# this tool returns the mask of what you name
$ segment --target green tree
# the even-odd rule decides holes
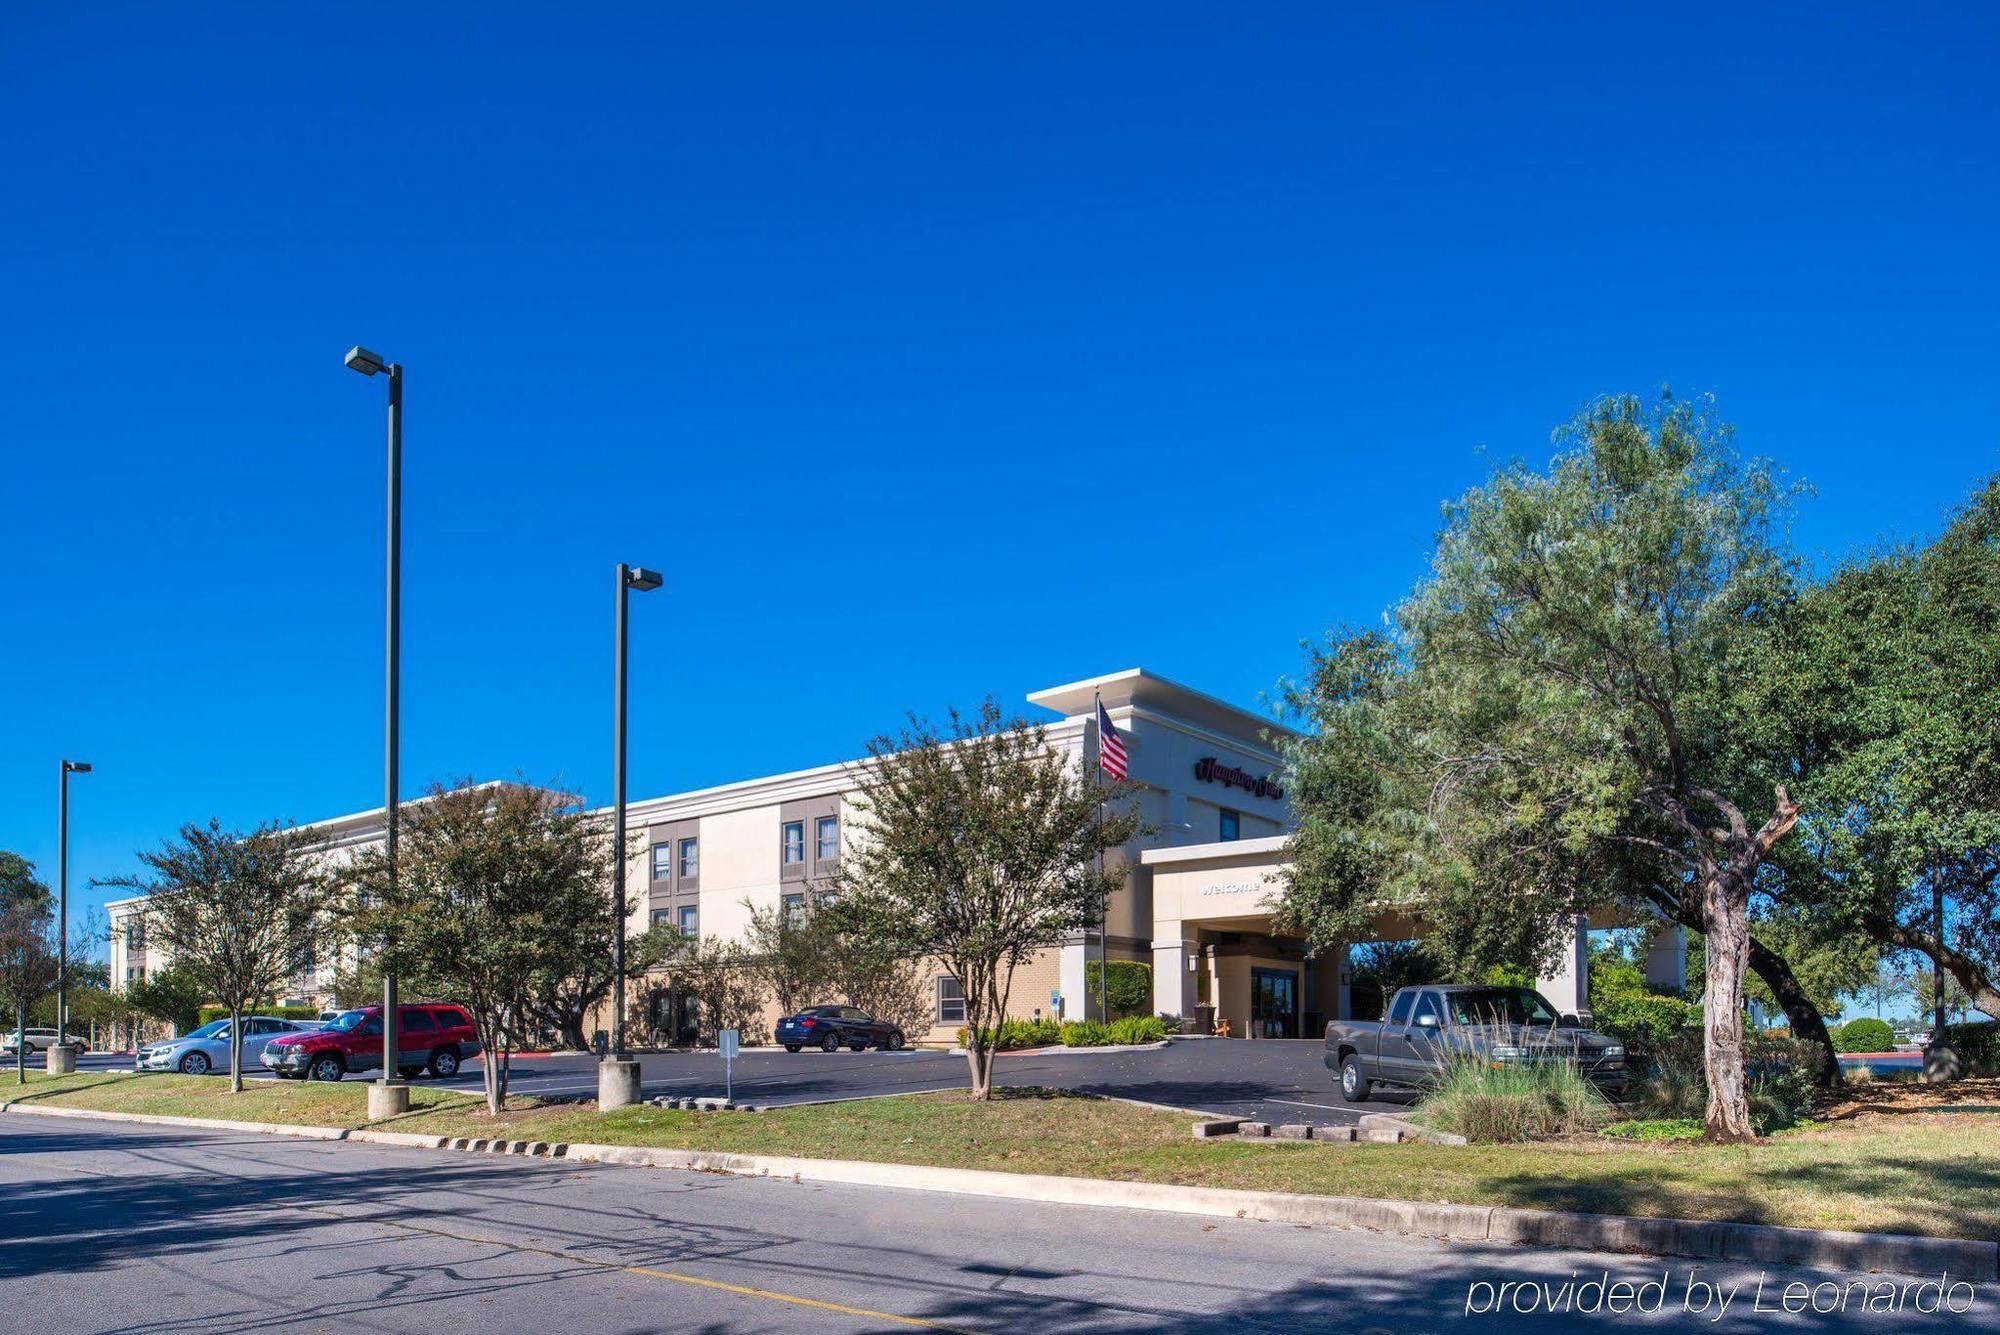
[[[192,970],[174,961],[148,977],[132,981],[125,990],[126,999],[140,1013],[168,1024],[178,1033],[184,1034],[198,1026],[200,1008],[211,998]]]
[[[1293,789],[1301,814],[1285,914],[1324,941],[1355,932],[1383,897],[1422,902],[1436,929],[1426,947],[1460,973],[1489,962],[1546,965],[1565,943],[1571,915],[1610,901],[1641,905],[1705,934],[1708,960],[1703,1003],[1708,1135],[1722,1141],[1754,1136],[1743,1067],[1743,1023],[1753,882],[1799,816],[1782,774],[1759,764],[1725,669],[1738,642],[1791,597],[1792,569],[1775,536],[1785,493],[1768,465],[1742,462],[1705,404],[1613,398],[1592,406],[1559,435],[1560,449],[1546,473],[1512,465],[1447,508],[1430,575],[1395,612],[1391,631],[1337,635],[1293,698],[1316,727],[1292,749]]]
[[[763,1042],[762,1015],[767,991],[760,961],[745,943],[713,937],[685,937],[665,925],[657,929],[659,964],[665,975],[665,986],[693,1003],[697,1044],[714,1046],[721,1030],[736,1029],[745,1045]]]
[[[970,719],[953,710],[943,731],[913,717],[899,735],[875,737],[858,772],[860,827],[842,849],[833,910],[844,927],[902,957],[939,959],[958,980],[965,1000],[972,1098],[991,1097],[992,1033],[1006,1014],[1014,972],[1029,957],[1098,922],[1122,872],[1104,867],[1102,855],[1134,838],[1141,824],[1124,806],[1125,788],[1098,789],[1067,754],[1051,746],[1044,728],[1006,717],[989,698]]]
[[[608,916],[603,843],[574,795],[520,785],[461,784],[432,786],[425,800],[410,804],[404,813],[395,885],[389,886],[383,850],[373,848],[345,871],[364,945],[413,992],[461,1003],[472,1016],[483,1051],[484,1091],[490,1112],[504,1110],[512,1053],[520,1045],[537,979],[566,966],[575,956],[576,938],[598,939],[599,920]]]
[[[1992,665],[2000,660],[2000,478],[1985,484],[1930,545],[1897,546],[1848,563],[1801,598],[1793,616],[1772,623],[1734,664],[1747,708],[1783,724],[1773,746],[1791,767],[1802,811],[1799,836],[1773,863],[1770,889],[1785,906],[1824,938],[1864,940],[1890,954],[1912,952],[1938,960],[1982,1009],[2000,1010],[2000,683]],[[1950,929],[1937,921],[1936,897],[1943,894]]]
[[[920,958],[903,953],[890,943],[853,930],[835,932],[829,981],[838,999],[903,1029],[906,1034],[921,1037],[931,1026],[934,1006],[933,973]]]
[[[599,830],[599,843],[593,843],[588,851],[593,860],[592,883],[599,888],[597,903],[571,924],[559,940],[550,943],[553,948],[539,970],[530,978],[524,1003],[528,1018],[553,1031],[567,1048],[584,1051],[589,1045],[584,1033],[585,1022],[608,1002],[614,977],[613,928],[614,913],[610,880],[611,856],[605,832]],[[639,979],[659,961],[654,934],[646,931],[627,934],[625,957],[627,984]],[[580,913],[587,907],[579,903],[575,908]]]
[[[25,1083],[25,1056],[27,1044],[22,1035],[30,1008],[54,989],[58,971],[58,943],[53,914],[44,897],[13,893],[0,898],[0,1001],[14,1017],[17,1083]]]
[[[751,968],[783,1014],[793,1014],[807,1006],[824,1002],[832,994],[836,952],[840,946],[829,914],[789,911],[779,906],[760,906],[745,898],[743,904],[749,915],[744,939],[752,961]]]
[[[241,1019],[259,1003],[271,998],[293,976],[299,940],[310,938],[331,912],[327,881],[320,872],[317,842],[297,828],[269,823],[246,833],[228,831],[212,819],[206,826],[190,823],[157,850],[138,854],[144,873],[103,883],[147,896],[140,910],[148,939],[165,950],[207,997],[230,1011],[230,1092],[242,1092]]]
[[[37,875],[35,864],[22,856],[7,850],[0,850],[0,907],[17,902],[46,903],[52,898],[49,888]]]

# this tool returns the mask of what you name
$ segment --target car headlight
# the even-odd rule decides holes
[[[1605,1046],[1601,1051],[1601,1055],[1605,1057],[1622,1057],[1626,1055],[1626,1050],[1624,1046],[1619,1044],[1611,1044]]]
[[[1519,1046],[1507,1045],[1500,1045],[1491,1049],[1491,1055],[1498,1059],[1519,1059],[1528,1056],[1528,1049]]]

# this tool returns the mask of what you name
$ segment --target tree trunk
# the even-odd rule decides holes
[[[1704,991],[1704,1060],[1709,1092],[1705,1120],[1708,1140],[1740,1143],[1756,1137],[1748,1106],[1744,1056],[1744,981],[1749,951],[1747,883],[1731,869],[1719,869],[1708,875],[1701,889],[1706,947],[1706,983]]]
[[[1749,937],[1749,966],[1772,993],[1784,1010],[1795,1038],[1815,1045],[1819,1052],[1814,1078],[1822,1088],[1838,1088],[1841,1081],[1840,1069],[1823,1015],[1799,983],[1787,962],[1753,936]]]
[[[504,1090],[501,1083],[501,1065],[498,1047],[498,1026],[489,1021],[480,1026],[483,1049],[482,1058],[483,1085],[490,1114],[497,1117],[501,1112],[504,1105]]]
[[[970,1076],[970,1090],[973,1101],[985,1101],[990,1099],[991,1072],[993,1052],[983,1044],[979,1027],[969,1025],[966,1052]]]
[[[239,1010],[232,1006],[231,1013],[230,1038],[230,1093],[235,1094],[241,1093],[243,1088],[241,1066],[242,1036],[242,1016]]]
[[[18,1006],[17,1012],[16,1054],[17,1068],[17,1084],[25,1084],[25,1028],[26,1010],[25,1006]]]
[[[1823,1015],[1799,983],[1788,962],[1753,935],[1749,937],[1749,966],[1778,999],[1797,1038],[1818,1044],[1822,1053],[1814,1079],[1823,1087],[1839,1087],[1840,1071]],[[1706,934],[1701,914],[1681,897],[1656,886],[1648,892],[1651,900],[1671,920],[1696,933]]]

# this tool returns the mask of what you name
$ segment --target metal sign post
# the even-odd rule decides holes
[[[733,1062],[739,1047],[739,1031],[735,1029],[725,1029],[718,1032],[718,1049],[725,1063],[725,1103],[733,1103]]]

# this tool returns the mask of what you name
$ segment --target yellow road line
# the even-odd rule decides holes
[[[664,1270],[607,1261],[571,1252],[441,1229],[370,1215],[354,1214],[324,1206],[304,1206],[285,1201],[278,1208],[293,1208],[354,1224],[375,1224],[414,1233],[555,1259],[607,1271],[621,1272],[879,1322],[946,1332],[950,1335],[975,1335],[968,1331],[924,1318],[885,1312]],[[81,1176],[112,1178],[121,1176],[72,1165],[53,1164],[57,1169]]]
[[[436,1237],[494,1247],[619,1272],[626,1273],[876,1321],[947,1332],[951,1335],[974,1335],[967,1331],[928,1319],[869,1309],[697,1276],[603,1260],[571,1252],[367,1216],[358,1216],[319,1207],[306,1208],[353,1223],[372,1223]]]

